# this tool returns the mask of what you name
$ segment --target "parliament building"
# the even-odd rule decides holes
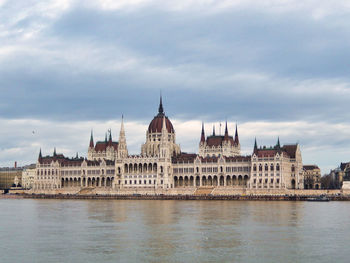
[[[36,174],[33,187],[34,191],[39,192],[47,190],[66,189],[103,188],[112,190],[125,189],[154,189],[193,188],[278,189],[304,189],[304,173],[301,152],[298,144],[281,145],[279,139],[274,147],[258,147],[256,139],[251,155],[242,155],[237,125],[233,136],[229,133],[226,122],[224,135],[216,135],[214,127],[211,135],[206,136],[203,123],[199,139],[199,147],[198,154],[182,152],[179,144],[176,143],[176,133],[171,121],[165,114],[161,97],[158,112],[150,123],[146,133],[146,138],[139,155],[129,155],[123,120],[122,118],[119,136],[119,141],[113,141],[111,132],[107,133],[104,140],[95,142],[92,131],[89,144],[87,157],[68,158],[54,151],[52,156],[42,156],[41,148],[36,166]]]

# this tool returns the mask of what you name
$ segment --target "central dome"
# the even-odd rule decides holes
[[[168,133],[174,133],[174,129],[172,124],[170,120],[169,120],[167,116],[165,116],[162,103],[162,96],[160,99],[160,103],[158,113],[159,114],[155,116],[149,125],[148,130],[149,133],[160,133],[162,129],[163,125],[163,118],[165,118],[166,130],[167,128]]]

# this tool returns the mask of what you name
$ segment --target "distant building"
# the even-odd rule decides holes
[[[137,155],[129,155],[127,147],[124,125],[122,120],[119,136],[119,141],[113,141],[111,131],[106,135],[104,140],[95,143],[91,132],[87,158],[80,157],[68,158],[54,151],[53,155],[44,157],[40,151],[36,167],[36,174],[34,180],[34,190],[38,192],[45,190],[52,190],[65,188],[70,189],[93,188],[98,187],[111,189],[134,188],[160,188],[165,189],[191,187],[222,187],[246,189],[304,189],[304,173],[300,148],[298,144],[280,145],[279,138],[276,145],[272,147],[258,147],[256,139],[252,155],[242,156],[240,151],[241,147],[239,141],[237,124],[234,136],[230,136],[226,122],[224,135],[217,135],[214,127],[212,134],[206,137],[203,123],[199,144],[199,153],[183,153],[176,141],[176,135],[175,130],[170,120],[165,114],[161,98],[157,114],[150,123],[146,133],[146,141],[141,147],[141,153]]]
[[[303,166],[304,172],[304,188],[307,189],[320,189],[321,187],[321,172],[320,168],[316,165],[305,165]]]
[[[6,167],[4,168],[0,168],[0,189],[5,190],[5,189],[9,189],[12,187],[21,187],[22,185],[22,172],[23,168],[21,167],[17,168],[13,167],[12,168]],[[15,182],[15,178],[16,180],[16,185]]]
[[[32,164],[23,169],[22,174],[22,187],[25,189],[30,189],[33,187],[36,173],[36,164]]]

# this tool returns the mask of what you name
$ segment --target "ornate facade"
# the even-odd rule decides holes
[[[230,136],[226,123],[224,136],[216,135],[213,128],[213,134],[206,137],[203,124],[200,138],[198,155],[181,152],[180,146],[176,142],[175,130],[169,118],[165,115],[161,98],[158,113],[150,123],[146,133],[146,141],[141,147],[141,153],[137,155],[129,155],[128,152],[123,119],[122,119],[119,136],[119,141],[113,141],[111,132],[105,136],[105,140],[94,143],[93,132],[91,134],[87,158],[78,157],[68,158],[54,152],[52,156],[43,157],[40,150],[39,156],[36,166],[36,173],[34,187],[36,191],[59,189],[78,189],[102,187],[117,190],[117,189],[160,188],[165,189],[190,187],[195,188],[207,188],[220,187],[244,189],[304,189],[304,173],[300,149],[298,144],[280,146],[279,140],[274,147],[258,147],[256,141],[252,155],[241,156],[237,124],[234,136]]]

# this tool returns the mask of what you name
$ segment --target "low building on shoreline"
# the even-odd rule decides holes
[[[36,164],[32,164],[25,167],[22,172],[22,187],[25,189],[31,189],[33,186],[35,181],[36,171]]]
[[[12,187],[21,187],[22,185],[22,174],[23,168],[21,167],[2,167],[4,168],[0,168],[0,189],[3,190],[7,190],[11,188]],[[16,185],[15,183],[16,181]]]
[[[280,139],[274,147],[258,146],[256,141],[251,155],[242,156],[237,124],[233,137],[229,133],[226,121],[224,136],[215,134],[215,126],[211,135],[205,136],[204,123],[200,135],[199,154],[181,152],[180,146],[176,142],[175,130],[169,118],[165,115],[161,98],[158,113],[150,123],[146,133],[146,141],[141,147],[141,153],[137,155],[128,155],[124,124],[122,119],[119,137],[119,141],[113,141],[111,132],[101,141],[94,143],[93,133],[91,132],[87,158],[80,157],[68,158],[55,152],[50,156],[42,156],[41,148],[36,166],[33,188],[34,192],[44,192],[48,190],[96,188],[117,189],[162,189],[187,188],[217,188],[240,189],[304,189],[304,170],[300,148],[298,144],[280,145]]]
[[[320,189],[321,187],[321,172],[320,168],[316,165],[305,165],[303,166],[304,172],[304,189]]]

